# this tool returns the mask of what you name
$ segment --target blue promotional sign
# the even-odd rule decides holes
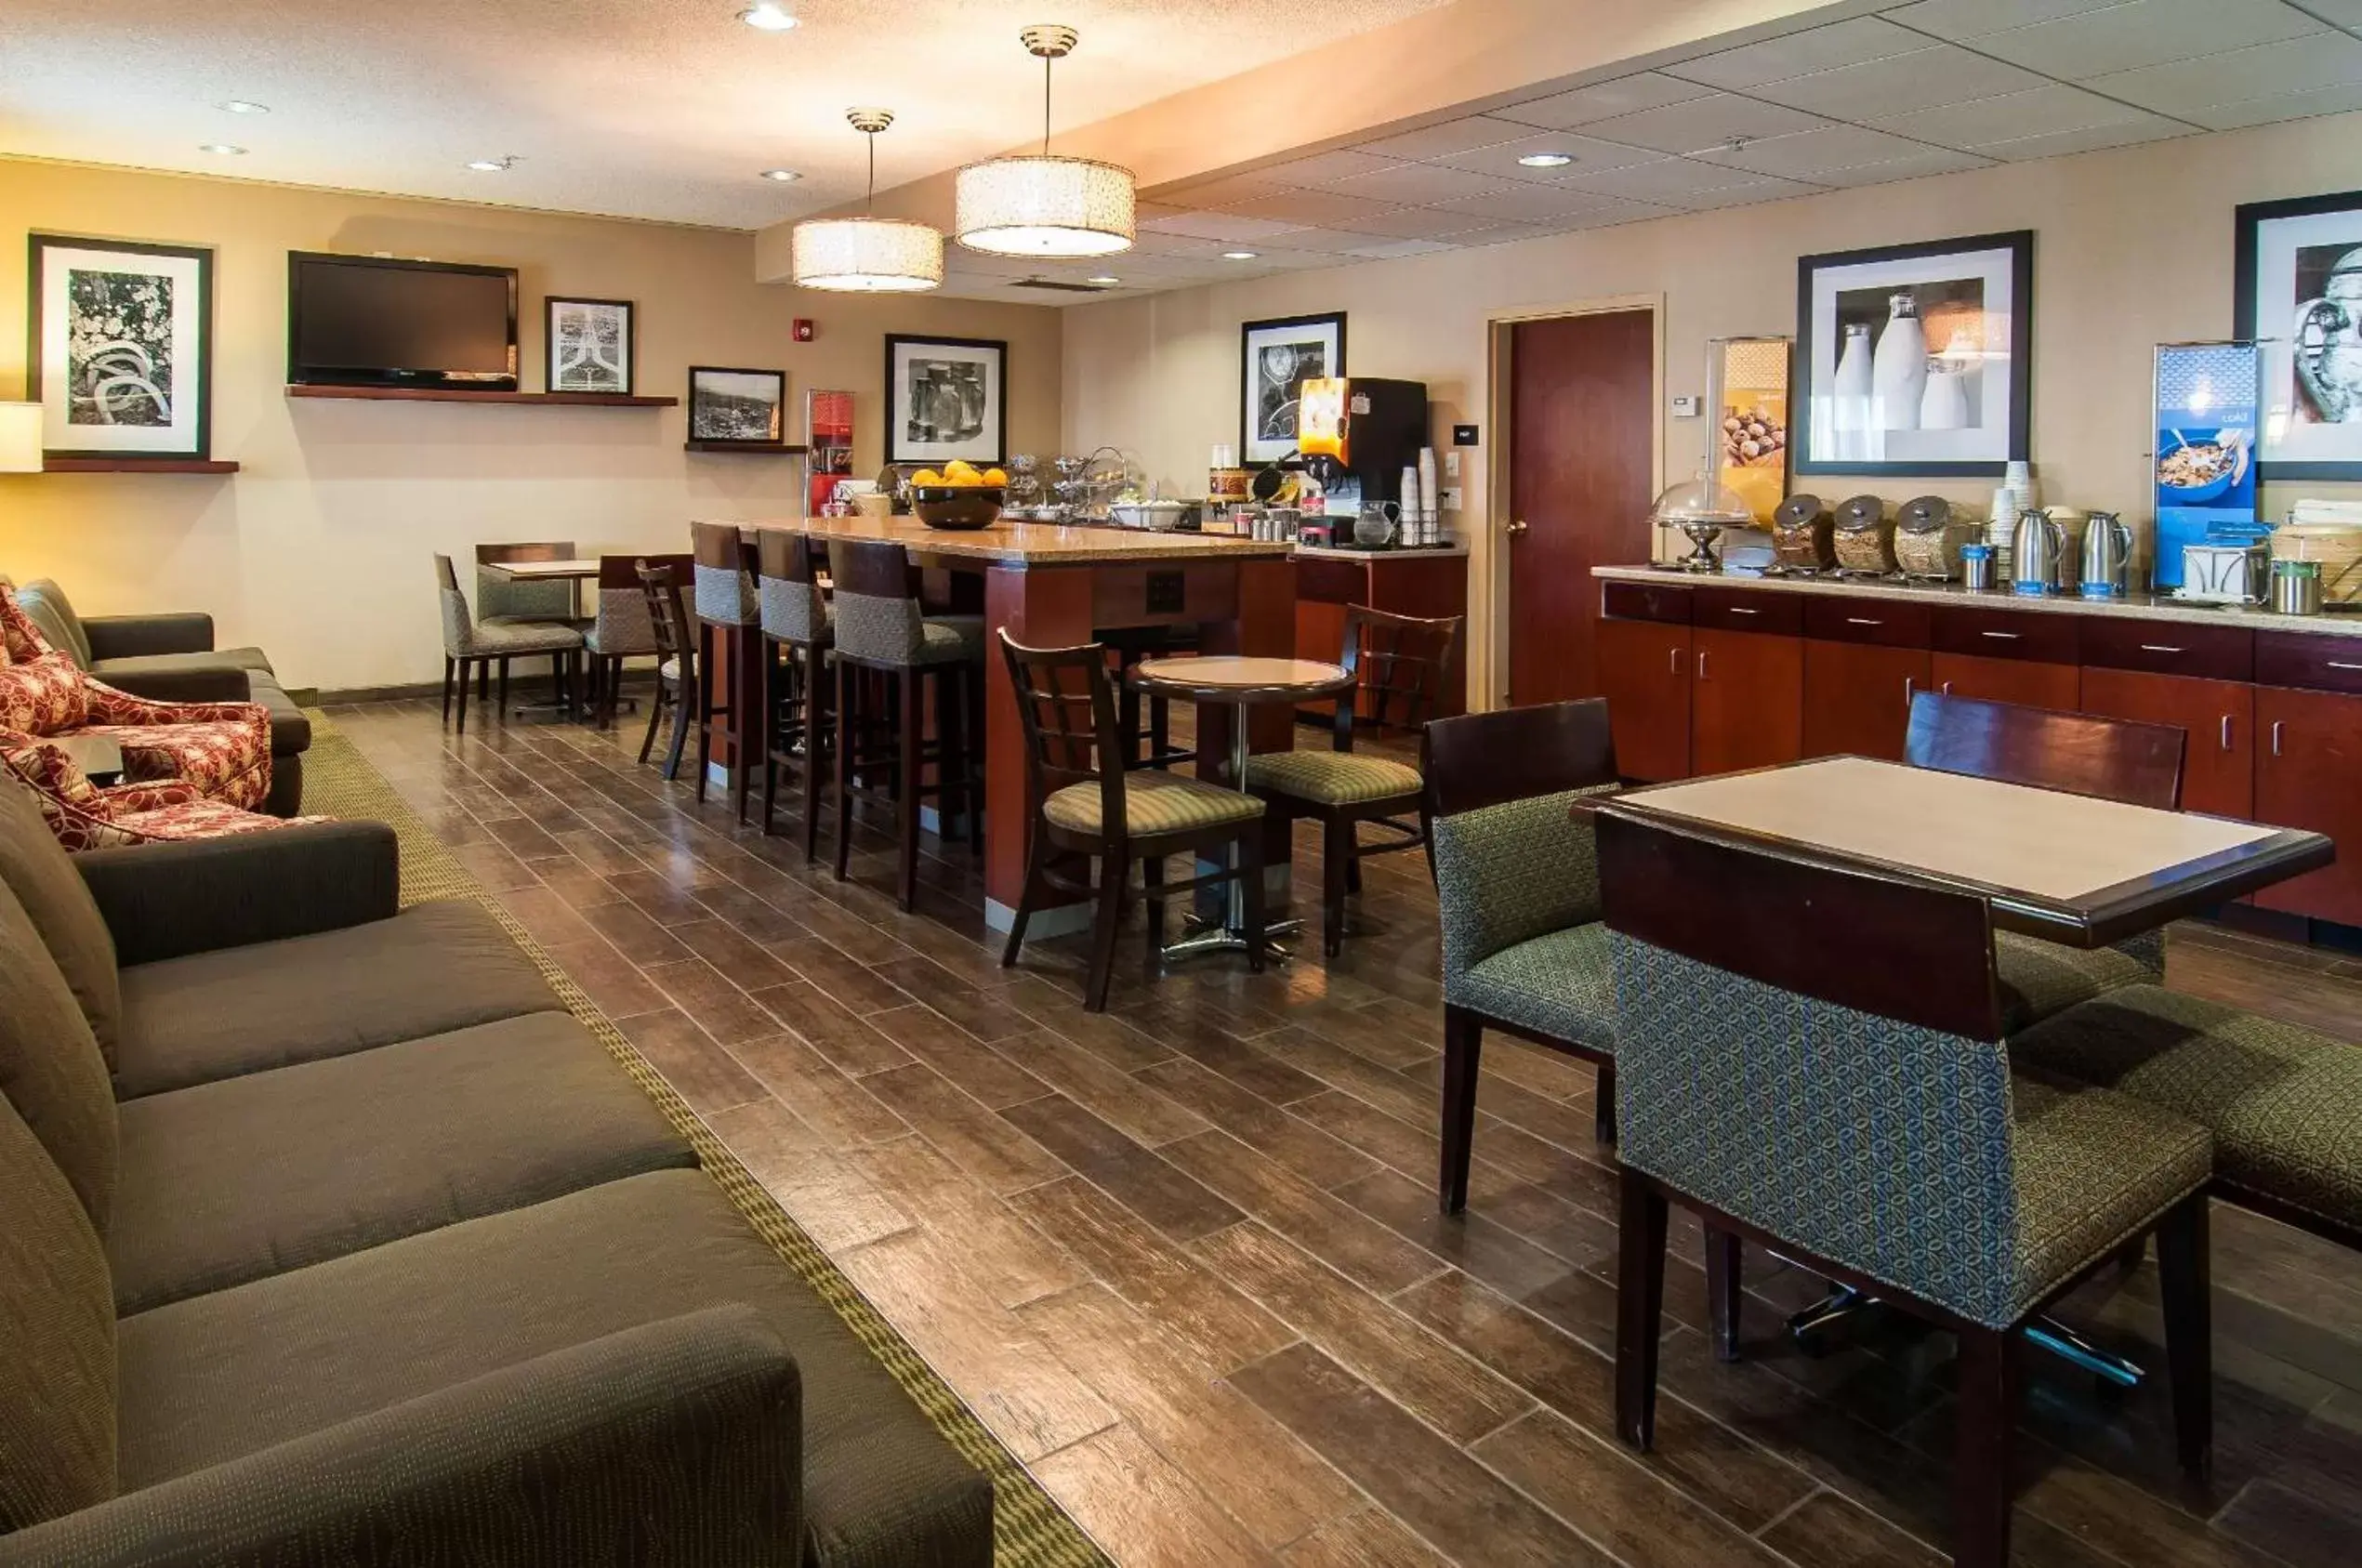
[[[2182,547],[2229,534],[2248,540],[2257,534],[2256,454],[2261,381],[2261,350],[2253,342],[2159,345],[2156,350],[2155,402],[2157,433],[2153,471],[2157,524],[2155,582],[2159,588],[2182,586]]]

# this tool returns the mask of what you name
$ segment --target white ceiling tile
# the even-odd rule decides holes
[[[1223,242],[1163,232],[1152,224],[1141,224],[1132,249],[1127,256],[1142,256],[1176,260],[1218,257],[1221,251],[1229,247]]]
[[[1700,99],[1616,117],[1586,126],[1587,135],[1665,152],[1685,153],[1722,145],[1735,137],[1765,138],[1819,128],[1832,122],[1798,110],[1727,94],[1716,94]]]
[[[1438,165],[1492,174],[1511,179],[1534,183],[1555,184],[1581,170],[1598,170],[1626,166],[1659,156],[1656,152],[1572,132],[1547,132],[1492,147],[1432,160]],[[1541,152],[1563,153],[1575,157],[1575,164],[1552,168],[1525,167],[1516,161],[1523,156]]]
[[[1353,265],[1353,258],[1334,254],[1299,251],[1283,248],[1260,249],[1253,261],[1243,265],[1272,270],[1306,270]]]
[[[1679,205],[1627,200],[1608,203],[1552,222],[1549,227],[1559,232],[1612,226],[1678,215],[1691,206],[1687,200]]]
[[[1471,171],[1465,167],[1413,163],[1339,183],[1333,191],[1396,204],[1429,205],[1457,198],[1518,189],[1520,182]]]
[[[2138,119],[2078,130],[2040,135],[1983,145],[1975,151],[1996,159],[2015,162],[2122,146],[2192,133],[2192,126],[2166,117],[2144,114]]]
[[[1640,72],[1494,111],[1495,116],[1546,129],[1565,129],[1601,120],[1708,96],[1709,89],[1657,72]]]
[[[1963,40],[2121,5],[2125,0],[1921,0],[1882,12],[1889,20],[1944,39]]]
[[[1283,193],[1291,187],[1258,173],[1158,188],[1158,194],[1183,210],[1204,211]]]
[[[1366,221],[1361,227],[1375,234],[1396,238],[1438,238],[1457,235],[1463,231],[1484,225],[1485,220],[1462,214],[1430,208],[1407,207]]]
[[[1856,122],[2041,86],[2046,77],[1950,44],[1938,44],[1911,53],[1752,87],[1751,95],[1798,108],[1814,109]]]
[[[1515,243],[1564,231],[1542,225],[1496,222],[1454,233],[1448,237],[1454,245],[1464,248]]]
[[[1530,125],[1478,114],[1376,139],[1360,145],[1359,152],[1402,160],[1422,160],[1438,158],[1531,135]]]
[[[1824,188],[1814,183],[1768,177],[1681,199],[1679,205],[1685,210],[1697,211],[1720,209],[1814,193]]]
[[[2144,117],[2141,111],[2065,84],[2050,84],[2034,89],[1873,120],[1877,127],[1930,143],[1957,148],[1972,148],[1990,142],[2090,128]]]
[[[2210,129],[2226,130],[2293,119],[2348,112],[2362,109],[2362,85],[2345,85],[2290,94],[2247,99],[2192,112],[2188,117]]]
[[[1619,169],[1605,171],[1569,183],[1576,188],[1603,195],[1622,198],[1677,203],[1698,194],[1756,180],[1755,173],[1689,159],[1670,157]]]
[[[1613,199],[1561,187],[1531,186],[1508,193],[1471,197],[1442,204],[1440,209],[1504,222],[1553,223],[1590,209],[1614,204]]]
[[[1365,259],[1392,259],[1449,251],[1459,247],[1453,244],[1423,239],[1398,239],[1353,250],[1351,255]]]
[[[1289,232],[1281,243],[1289,250],[1338,255],[1358,252],[1368,247],[1393,244],[1405,237],[1380,232],[1362,232],[1318,229],[1308,229]]]
[[[1333,190],[1295,191],[1223,209],[1225,215],[1265,221],[1286,227],[1340,227],[1354,224],[1396,209],[1407,204],[1351,195]],[[1216,238],[1253,238],[1249,234],[1208,236]]]
[[[2362,41],[2331,32],[2096,77],[2086,84],[2094,91],[2168,114],[2186,116],[2196,110],[2256,99],[2362,84]]]
[[[1291,188],[1322,187],[1342,179],[1399,166],[1401,161],[1342,148],[1257,170],[1250,178],[1265,179]]]
[[[1926,46],[1924,37],[1875,17],[1864,17],[1805,29],[1663,67],[1666,74],[1719,88],[1734,90],[1906,53]]]
[[[2362,0],[2302,0],[2302,7],[2321,20],[2354,32],[2362,33]]]
[[[1313,226],[1308,222],[1279,221],[1225,212],[1189,212],[1174,217],[1156,219],[1140,228],[1165,234],[1207,241],[1247,241],[1273,237],[1294,229]]]
[[[2133,0],[2128,4],[1986,35],[1976,39],[1977,49],[2058,78],[2080,81],[2106,73],[2324,31],[2322,23],[2279,0]]]
[[[1837,188],[1857,187],[1963,172],[1990,165],[1993,160],[1976,153],[1932,146],[1924,151],[1891,160],[1816,172],[1810,177],[1815,183]]]
[[[1705,161],[1765,175],[1811,178],[1821,173],[1890,161],[1927,152],[1925,145],[1867,127],[1848,125],[1750,141],[1739,148],[1709,150],[1696,155]]]

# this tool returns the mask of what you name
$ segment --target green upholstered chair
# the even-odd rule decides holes
[[[1359,889],[1361,856],[1419,848],[1428,841],[1420,771],[1401,760],[1352,749],[1357,716],[1378,724],[1420,731],[1434,713],[1445,681],[1453,671],[1461,618],[1419,619],[1353,606],[1347,611],[1340,663],[1360,683],[1337,700],[1330,750],[1300,749],[1252,756],[1247,766],[1247,787],[1268,801],[1273,816],[1284,824],[1302,817],[1323,824],[1323,952],[1334,957],[1341,948],[1347,893]],[[1389,831],[1388,837],[1366,845],[1358,836],[1365,822]]]
[[[2210,1142],[2202,1127],[2135,1098],[2097,1088],[2058,1089],[2015,1075],[2002,1024],[1987,903],[1971,892],[1792,856],[1608,805],[1594,822],[1618,1026],[1619,1204],[1618,1431],[1635,1448],[1651,1446],[1669,1200],[1694,1208],[1709,1231],[1749,1240],[1954,1333],[1959,1342],[1954,1561],[1983,1568],[2006,1564],[2021,1327],[2136,1238],[2157,1235],[2179,1459],[2194,1474],[2207,1468],[2211,1428],[2206,1226]]]
[[[1912,766],[2035,786],[2167,810],[2179,810],[2187,735],[2180,728],[1923,692],[1912,698],[1905,759]],[[2012,932],[1997,932],[1995,945],[2005,1022],[2017,1029],[2121,986],[2158,982],[2165,971],[2165,935],[2160,929],[2140,934],[2109,947],[2080,949]]]
[[[587,630],[587,623],[582,616],[576,585],[571,580],[521,580],[493,568],[507,564],[577,560],[577,548],[571,540],[477,546],[475,551],[477,569],[477,614],[480,621],[491,623],[561,623]]]
[[[1605,701],[1596,698],[1434,720],[1423,731],[1424,798],[1442,928],[1445,1039],[1439,1202],[1445,1213],[1459,1213],[1466,1201],[1483,1034],[1497,1030],[1579,1058],[1598,1067],[1597,1126],[1601,1141],[1613,1142],[1616,1027],[1590,822],[1573,810],[1578,798],[1616,788],[1616,775]]]
[[[2362,1046],[2211,1002],[2146,985],[2121,988],[2040,1023],[2011,1039],[2012,1057],[2018,1064],[2135,1097],[2205,1127],[2213,1137],[2215,1196],[2362,1249]]]
[[[1016,962],[1032,913],[1057,892],[1094,897],[1093,944],[1084,992],[1087,1010],[1104,1010],[1116,937],[1129,893],[1129,866],[1139,863],[1148,912],[1147,952],[1152,972],[1163,949],[1163,902],[1207,886],[1235,881],[1241,889],[1250,968],[1260,973],[1263,957],[1263,802],[1256,797],[1175,773],[1127,770],[1131,748],[1108,672],[1109,650],[1098,643],[1062,649],[1028,649],[1002,630],[998,634],[1024,734],[1028,803],[1027,875],[1001,959],[1004,968]],[[1235,859],[1222,869],[1174,883],[1164,880],[1164,860],[1181,853],[1217,861],[1234,847]],[[1080,875],[1093,860],[1099,863],[1096,884]]]

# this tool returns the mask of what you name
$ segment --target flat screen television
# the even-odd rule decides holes
[[[295,384],[472,389],[512,391],[517,389],[517,274],[515,269],[317,253],[289,252],[288,382]]]

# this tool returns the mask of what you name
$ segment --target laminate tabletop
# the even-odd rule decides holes
[[[586,580],[599,576],[601,562],[596,558],[577,559],[480,562],[482,568],[511,579],[520,581]]]
[[[1355,684],[1356,677],[1337,664],[1290,658],[1228,655],[1205,655],[1143,660],[1134,667],[1129,679],[1141,690],[1201,701],[1239,703],[1312,700],[1339,693]]]
[[[1027,567],[1078,566],[1151,562],[1198,563],[1255,559],[1287,560],[1294,547],[1288,543],[1196,534],[1002,520],[976,530],[934,530],[910,515],[886,518],[800,518],[738,524],[749,537],[761,528],[798,533],[818,539],[842,539],[901,544],[914,554]]]

